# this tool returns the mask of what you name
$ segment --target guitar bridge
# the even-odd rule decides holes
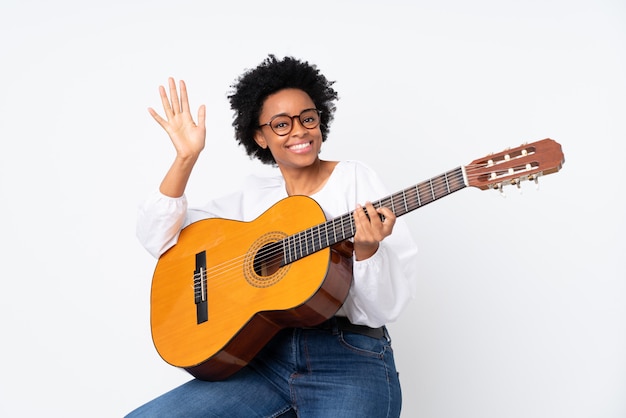
[[[196,308],[197,324],[199,324],[208,321],[208,294],[207,285],[206,262],[206,251],[201,252],[196,254],[196,267],[194,273],[194,296]]]

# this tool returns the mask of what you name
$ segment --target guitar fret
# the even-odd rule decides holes
[[[346,232],[345,222],[341,225],[343,225],[342,234],[342,238],[345,239],[349,236],[354,234],[356,229],[353,216],[350,216],[343,220],[347,220],[348,232]]]
[[[288,263],[290,263],[294,261],[293,252],[293,237],[287,237],[285,241],[286,247],[287,248],[286,261]]]
[[[302,241],[301,250],[301,257],[304,257],[308,255],[308,241],[309,243],[308,232],[310,230],[306,230],[301,232],[301,243]]]
[[[394,215],[395,213],[398,217],[399,216],[403,214],[407,212],[406,211],[401,213],[398,211],[402,210],[402,206],[404,206],[403,202],[403,197],[402,192],[400,192],[393,195],[394,209],[397,205],[397,209],[394,210]]]
[[[310,229],[308,230],[306,230],[304,234],[304,240],[305,244],[304,249],[304,254],[305,256],[310,254],[309,247],[310,247],[310,243],[311,241],[309,231],[310,233]]]
[[[423,183],[418,186],[420,189],[420,193],[421,199],[424,204],[430,203],[432,200],[430,197],[429,188],[428,190],[429,184],[425,183]]]
[[[402,193],[402,197],[404,206],[405,213],[409,212],[408,211],[407,201],[405,192],[403,189]]]
[[[330,246],[330,242],[328,232],[328,223],[324,223],[325,229],[326,241],[326,245],[329,246]]]
[[[294,260],[293,255],[293,238],[291,237],[290,236],[287,240],[287,246],[289,258],[289,262],[291,262]]]
[[[338,225],[335,225],[335,226],[340,229],[335,229],[335,239],[337,242],[341,241],[340,236],[343,232],[343,218],[338,218],[337,220],[339,221]]]
[[[431,179],[430,180],[431,187],[434,192],[433,197],[433,201],[438,199],[444,195],[445,195],[445,188],[442,186],[443,182],[443,176],[439,176]]]
[[[346,239],[352,236],[356,233],[356,227],[354,221],[354,217],[352,216],[348,216],[349,221],[350,233],[348,234],[346,234],[344,230],[343,239]]]
[[[309,243],[310,241],[308,231],[310,230],[306,230],[304,235],[305,243],[305,255],[309,255],[310,254],[309,249]]]
[[[317,235],[315,234],[316,228],[317,227],[313,227],[312,229],[311,227],[311,247],[310,251],[311,251],[309,254],[315,253],[317,246],[315,243],[315,239]]]
[[[419,185],[417,185],[413,188],[415,188],[417,201],[418,207],[420,207],[422,206],[421,201],[419,194]]]
[[[286,245],[287,241],[288,243],[288,238],[281,240],[283,254],[283,258],[282,265],[285,265],[289,263],[288,251],[288,247]]]
[[[317,234],[319,249],[323,248],[322,240],[322,236],[321,231],[319,225],[317,228]]]

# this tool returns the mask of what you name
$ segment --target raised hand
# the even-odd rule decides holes
[[[150,108],[148,110],[151,115],[168,134],[176,150],[177,157],[184,160],[191,159],[195,161],[205,145],[206,130],[205,123],[206,109],[204,105],[200,106],[198,112],[198,123],[196,124],[193,119],[190,112],[187,91],[184,81],[180,80],[180,99],[176,87],[176,81],[172,78],[168,78],[169,93],[169,99],[165,87],[159,85],[159,91],[165,115],[165,118],[161,117],[154,109]]]
[[[147,109],[151,115],[168,134],[176,150],[176,158],[160,185],[160,191],[165,195],[172,197],[182,196],[199,155],[204,148],[206,135],[205,120],[206,110],[204,105],[200,106],[198,112],[198,124],[194,122],[190,112],[186,86],[184,81],[180,80],[180,98],[179,98],[174,79],[169,77],[168,83],[170,92],[169,98],[164,87],[160,86],[159,91],[165,114],[165,118],[161,117],[153,108]]]

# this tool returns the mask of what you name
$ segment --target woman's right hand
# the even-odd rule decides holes
[[[204,105],[200,106],[198,113],[198,123],[196,124],[191,116],[185,83],[180,80],[180,100],[176,88],[176,84],[173,78],[168,79],[170,98],[168,98],[165,88],[160,85],[159,90],[166,118],[161,117],[152,107],[148,109],[153,118],[158,122],[168,134],[176,150],[176,157],[172,165],[162,181],[159,189],[163,195],[173,197],[181,197],[184,192],[194,166],[205,145],[206,130],[205,125],[205,117],[206,111]]]
[[[159,91],[165,114],[165,118],[161,117],[154,109],[150,108],[148,110],[151,115],[168,134],[176,150],[177,155],[177,159],[195,161],[205,146],[206,129],[205,124],[206,109],[204,105],[200,106],[198,112],[198,123],[196,124],[191,116],[186,86],[183,80],[180,80],[180,97],[179,99],[175,81],[171,76],[168,80],[170,95],[169,99],[165,87],[159,85]]]

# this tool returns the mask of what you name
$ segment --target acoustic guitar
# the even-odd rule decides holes
[[[333,316],[347,297],[352,278],[352,266],[350,240],[356,232],[352,212],[327,221],[321,208],[313,199],[303,196],[291,196],[277,203],[252,222],[244,222],[217,218],[201,220],[182,229],[178,242],[159,258],[153,275],[151,291],[151,329],[154,344],[159,354],[167,363],[186,370],[195,377],[204,380],[223,380],[246,365],[277,332],[284,328],[314,326]],[[481,158],[400,191],[373,203],[375,207],[388,207],[398,217],[469,186],[481,189],[497,189],[556,172],[563,166],[564,158],[560,145],[552,139],[545,139]]]

